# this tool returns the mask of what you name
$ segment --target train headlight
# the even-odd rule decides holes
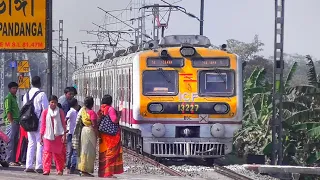
[[[225,104],[215,104],[214,107],[213,106],[215,112],[220,113],[227,113],[229,109],[227,105]]]
[[[162,137],[166,134],[165,133],[166,130],[164,125],[160,123],[157,123],[153,125],[151,130],[153,135],[153,136],[158,137]]]
[[[163,111],[163,105],[159,103],[151,103],[153,104],[149,104],[148,108],[149,112],[154,113],[159,113]]]
[[[224,125],[220,124],[221,123],[217,123],[212,125],[210,130],[213,137],[219,138],[224,136],[225,132],[225,128]]]
[[[167,59],[169,56],[168,51],[164,49],[164,51],[163,49],[160,53],[160,57],[164,59]]]
[[[186,57],[190,57],[195,55],[196,51],[194,47],[193,47],[184,46],[180,48],[180,52],[182,56]]]

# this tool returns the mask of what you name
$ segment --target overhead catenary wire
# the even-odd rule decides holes
[[[96,7],[99,9],[113,17],[120,21],[124,24],[131,28],[131,29],[135,31],[139,31],[139,33],[140,33],[144,36],[152,40],[153,40],[150,36],[144,33],[139,30],[138,30],[132,26],[118,18],[107,11],[99,7]]]

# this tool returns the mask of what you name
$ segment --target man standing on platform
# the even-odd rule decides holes
[[[63,95],[58,99],[58,103],[60,103],[65,114],[65,116],[70,109],[70,106],[68,102],[70,100],[74,97],[77,92],[76,92],[75,88],[71,87],[66,87],[64,91],[64,95]]]
[[[18,84],[15,82],[10,82],[8,85],[9,90],[9,94],[5,97],[4,104],[4,110],[5,110],[4,114],[4,118],[6,126],[6,133],[9,138],[8,146],[7,151],[7,162],[8,160],[10,166],[20,166],[20,164],[16,162],[16,151],[18,142],[20,126],[19,123],[19,106],[18,106],[16,94],[18,89]]]
[[[41,145],[40,126],[41,125],[37,126],[39,127],[37,131],[27,132],[28,138],[28,146],[27,150],[26,167],[25,172],[32,172],[43,173],[42,154],[43,146]],[[48,108],[49,104],[46,94],[44,92],[40,91],[41,85],[41,78],[38,76],[34,76],[31,81],[32,81],[32,88],[24,95],[23,100],[23,105],[24,105],[38,92],[39,92],[34,98],[33,104],[34,106],[34,112],[37,117],[39,120],[39,124],[41,124],[41,115],[42,111]],[[36,162],[35,171],[33,168],[33,163],[36,156]]]

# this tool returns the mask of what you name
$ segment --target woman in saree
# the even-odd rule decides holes
[[[100,133],[99,157],[99,164],[98,175],[99,177],[114,178],[113,174],[118,174],[123,173],[123,161],[122,156],[121,135],[121,131],[119,127],[117,134],[115,136],[109,135],[105,133]],[[112,96],[109,95],[105,95],[102,99],[102,104],[98,113],[100,120],[102,115],[109,115],[109,116],[113,123],[119,124],[119,116],[117,116],[115,109],[111,106],[112,104]]]
[[[64,143],[66,138],[66,129],[65,116],[63,110],[57,107],[58,98],[54,95],[49,98],[49,108],[44,110],[41,117],[42,118],[41,123],[40,131],[41,137],[41,144],[44,146],[43,151],[43,159],[42,157],[43,165],[43,171],[44,169],[43,175],[49,175],[50,173],[52,161],[52,155],[55,162],[57,173],[58,175],[62,175],[65,164],[65,151],[66,151]]]
[[[93,97],[86,97],[84,101],[84,106],[79,112],[74,133],[73,140],[73,146],[77,151],[78,158],[77,159],[78,165],[78,169],[80,172],[80,176],[95,177],[91,174],[94,172],[94,164],[96,157],[96,147],[98,131],[97,130],[97,114],[92,110],[94,103]]]

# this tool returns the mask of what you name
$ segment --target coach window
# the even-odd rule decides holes
[[[143,72],[143,94],[147,96],[158,95],[167,95],[171,96],[179,94],[178,93],[178,72],[173,70],[167,70],[169,71],[164,70],[160,69],[162,70],[148,70]]]
[[[97,85],[96,84],[96,78],[94,75],[93,80],[93,97],[96,98],[95,95]]]
[[[108,77],[106,85],[106,93],[104,94],[111,94],[112,90],[112,85],[111,76],[111,72],[109,72],[107,77]]]
[[[96,84],[95,89],[95,98],[98,98],[98,87],[99,89],[98,80],[98,74],[96,74],[95,80]]]
[[[199,95],[202,96],[225,96],[229,97],[234,95],[234,88],[235,90],[234,81],[234,71],[230,70],[220,70],[216,69],[218,70],[204,70],[199,72]]]

